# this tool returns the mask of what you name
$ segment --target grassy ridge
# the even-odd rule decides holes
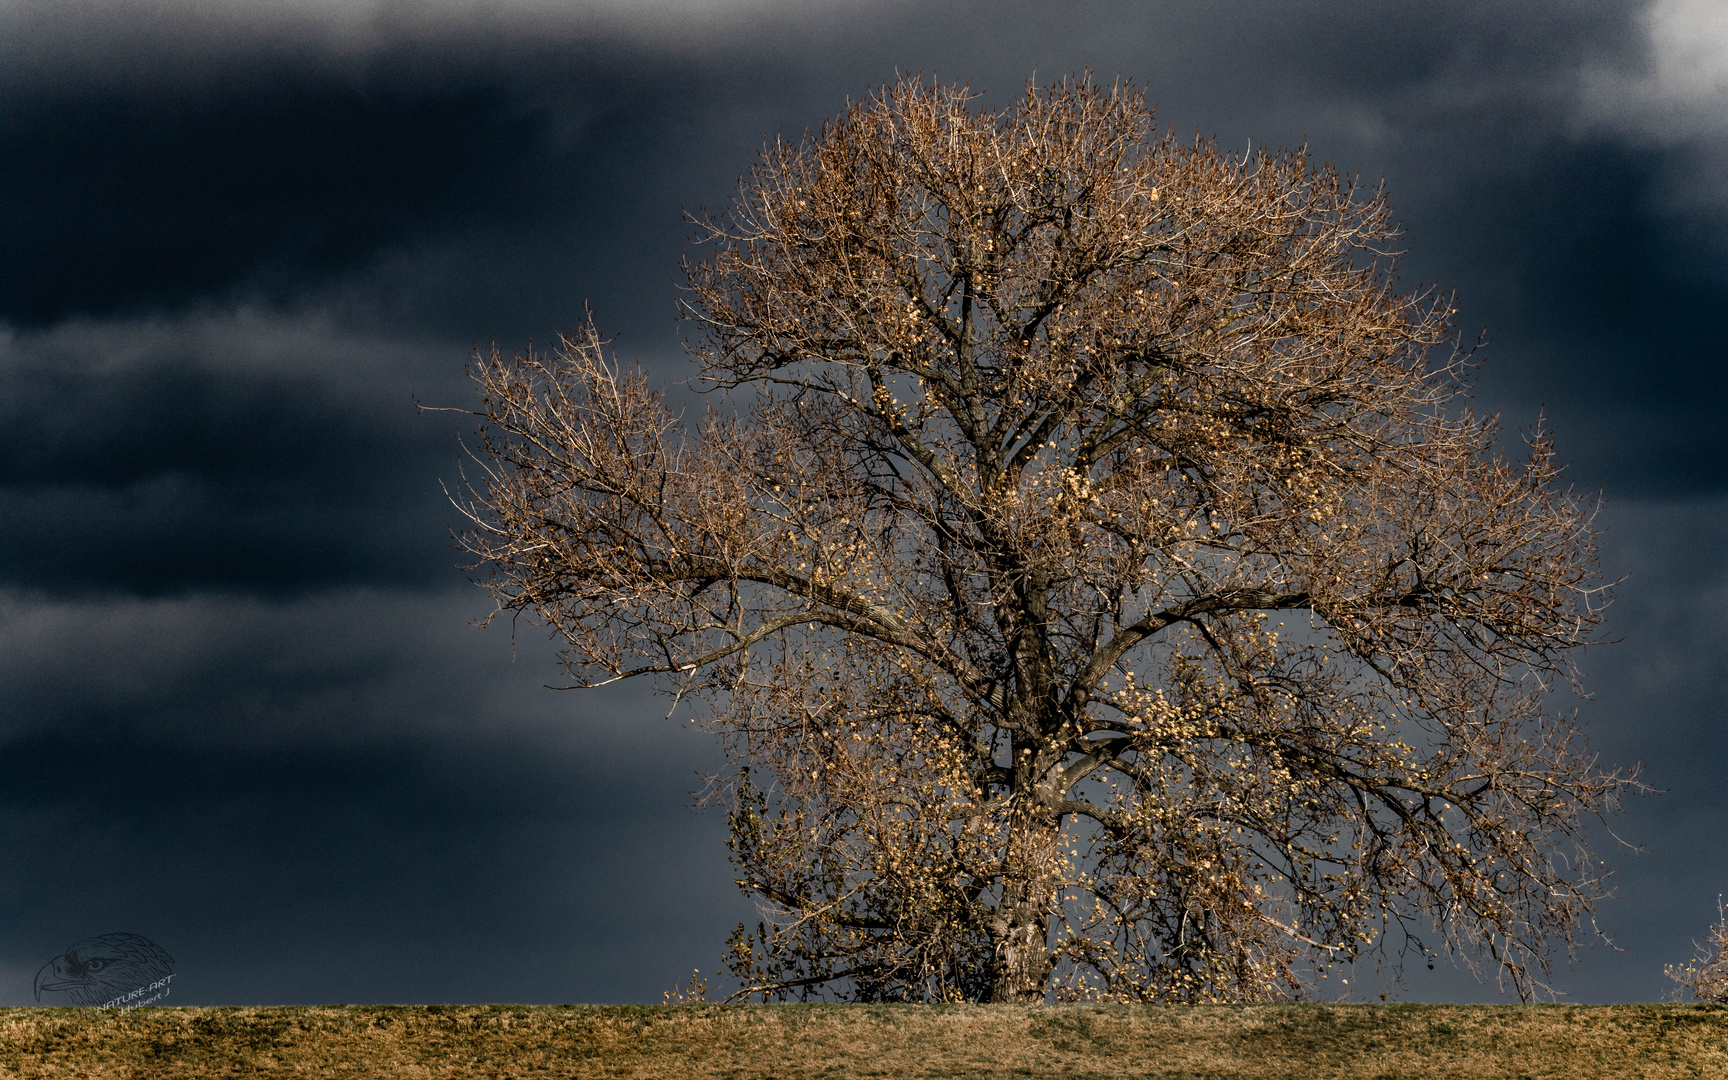
[[[692,1006],[662,1007],[556,1006],[388,1006],[135,1009],[129,1012],[34,1008],[0,1009],[0,1077],[555,1077],[782,1078],[922,1077],[1399,1078],[1728,1078],[1728,1007],[1687,1005],[1583,1006],[1323,1005],[1212,1007],[1074,1006]]]

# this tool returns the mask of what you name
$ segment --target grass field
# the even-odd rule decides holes
[[[924,1077],[1399,1078],[1728,1078],[1728,1007],[1686,1005],[1578,1006],[1322,1005],[1213,1007],[1073,1006],[685,1006],[661,1007],[561,1006],[411,1006],[90,1009],[0,1008],[0,1077],[656,1077],[679,1078]]]

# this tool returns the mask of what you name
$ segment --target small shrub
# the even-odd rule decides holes
[[[676,987],[663,993],[663,1002],[668,1005],[705,1003],[709,1001],[707,980],[700,975],[699,968],[693,972],[691,980],[685,985]]]
[[[1728,913],[1720,896],[1718,902],[1719,922],[1711,928],[1706,943],[1698,947],[1698,954],[1693,963],[1683,966],[1668,965],[1665,969],[1666,975],[1680,984],[1681,988],[1702,1002],[1728,1003]]]

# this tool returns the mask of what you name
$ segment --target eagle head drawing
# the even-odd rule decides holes
[[[40,1002],[44,991],[68,993],[73,1003],[85,1006],[107,1003],[151,984],[172,974],[173,958],[163,949],[143,936],[129,933],[111,933],[88,938],[75,943],[40,969],[34,981],[35,999]]]

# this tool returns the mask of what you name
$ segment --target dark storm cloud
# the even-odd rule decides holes
[[[0,846],[10,872],[0,877],[0,967],[34,970],[73,926],[129,926],[171,949],[185,978],[185,1002],[652,999],[716,955],[726,930],[749,913],[726,876],[721,815],[691,815],[689,793],[717,763],[711,740],[633,693],[549,694],[541,685],[556,676],[539,634],[522,634],[523,661],[512,665],[509,633],[476,635],[465,622],[484,609],[474,594],[349,592],[281,603],[214,597],[124,601],[48,601],[0,592],[0,699],[18,704],[0,719]],[[28,1003],[29,979],[0,986],[0,1003]],[[627,914],[612,907],[620,893],[634,898]]]
[[[508,747],[403,743],[369,747],[304,746],[269,750],[63,735],[14,741],[0,761],[0,831],[9,863],[28,870],[0,888],[0,909],[7,919],[5,959],[23,967],[74,926],[137,926],[172,949],[184,979],[174,987],[179,1004],[263,1001],[541,1000],[651,1000],[689,974],[684,957],[709,962],[731,924],[750,913],[726,880],[722,822],[685,811],[679,771],[621,771],[574,749],[525,754]],[[609,838],[660,835],[654,858]],[[28,980],[0,987],[0,1003],[29,1003]],[[639,898],[627,915],[607,905],[622,885]],[[659,942],[671,963],[642,963],[643,941]]]
[[[592,234],[600,247],[618,244],[615,223],[631,209],[624,177],[635,163],[629,132],[670,111],[673,88],[660,81],[625,87],[577,55],[557,87],[521,87],[506,70],[427,85],[388,70],[359,83],[270,67],[221,88],[58,87],[41,94],[13,94],[0,122],[0,316],[27,328],[72,317],[183,310],[197,303],[256,298],[293,301],[386,256],[465,242],[468,248],[508,247],[511,234],[546,228],[552,211],[564,246]]]
[[[1581,705],[1592,747],[1607,762],[1642,763],[1644,779],[1657,793],[1632,800],[1626,815],[1594,831],[1594,850],[1614,873],[1615,898],[1603,906],[1600,924],[1623,952],[1593,956],[1559,984],[1585,1001],[1658,1000],[1674,989],[1660,976],[1661,965],[1686,963],[1712,921],[1728,870],[1718,839],[1725,828],[1723,775],[1728,767],[1728,718],[1722,695],[1728,674],[1728,582],[1728,499],[1644,500],[1628,492],[1607,505],[1600,519],[1610,571],[1626,575],[1609,610],[1608,644],[1588,650],[1580,662],[1592,697]]]
[[[1660,153],[1597,139],[1574,141],[1549,135],[1498,168],[1452,173],[1440,191],[1420,182],[1400,203],[1409,208],[1409,271],[1458,289],[1458,327],[1467,338],[1484,329],[1492,343],[1482,354],[1483,405],[1504,410],[1510,427],[1528,427],[1544,406],[1576,482],[1639,497],[1719,494],[1728,489],[1728,470],[1713,449],[1712,404],[1728,391],[1728,379],[1712,329],[1716,312],[1728,308],[1728,278],[1722,261],[1696,243],[1696,223],[1665,212],[1658,201],[1668,164]]]
[[[245,87],[217,96],[154,100],[117,91],[57,98],[8,108],[0,142],[0,159],[11,164],[0,177],[6,191],[4,274],[0,280],[6,316],[26,327],[74,316],[169,308],[251,287],[267,294],[289,292],[310,277],[342,272],[458,213],[471,218],[512,204],[462,205],[464,191],[510,181],[508,171],[490,179],[487,170],[510,148],[534,141],[529,123],[510,124],[495,94],[456,92],[433,98],[347,90],[284,79],[265,87]]]
[[[438,591],[342,589],[282,601],[211,594],[146,599],[52,598],[0,590],[0,645],[15,662],[0,670],[0,694],[31,706],[0,714],[0,738],[19,739],[55,735],[256,747],[290,747],[300,743],[373,744],[427,736],[564,744],[580,728],[587,750],[602,755],[632,735],[619,718],[641,719],[666,713],[665,707],[616,690],[554,694],[541,687],[558,679],[543,629],[478,633],[467,623],[487,610],[482,594],[449,581]],[[478,678],[461,660],[483,660],[489,670]]]
[[[0,533],[0,586],[155,593],[200,588],[277,593],[363,580],[389,584],[446,580],[455,554],[435,536],[450,514],[437,483],[442,472],[454,473],[458,450],[449,426],[417,416],[410,401],[285,371],[244,367],[207,342],[173,341],[125,364],[84,353],[93,343],[74,334],[13,338],[0,348],[0,515],[12,524]]]
[[[1461,334],[1490,333],[1478,404],[1517,430],[1545,403],[1575,481],[1606,490],[1604,566],[1622,584],[1610,624],[1625,643],[1589,653],[1587,717],[1607,758],[1646,759],[1651,782],[1673,793],[1638,803],[1617,829],[1649,850],[1638,859],[1601,844],[1623,883],[1603,921],[1634,953],[1593,953],[1559,984],[1595,1001],[1659,996],[1661,963],[1685,959],[1722,877],[1720,793],[1728,469],[1714,444],[1724,365],[1711,322],[1728,298],[1728,129],[1728,43],[1703,2],[1440,4],[1330,3],[729,3],[688,0],[405,5],[338,0],[270,4],[0,0],[0,674],[0,973],[33,971],[76,938],[127,929],[170,944],[190,987],[201,970],[209,1001],[649,999],[712,958],[748,905],[731,888],[718,821],[683,809],[716,751],[636,687],[594,696],[551,694],[553,645],[534,631],[471,631],[485,597],[461,585],[441,481],[457,480],[465,418],[412,410],[473,400],[460,368],[473,342],[544,343],[593,301],[600,327],[667,381],[689,375],[674,316],[686,210],[720,208],[765,136],[795,137],[898,69],[970,82],[1002,106],[1026,83],[1085,68],[1145,85],[1163,122],[1240,148],[1298,144],[1388,187],[1409,232],[1405,284],[1459,289]],[[1410,983],[1418,996],[1487,996],[1444,972]]]
[[[82,314],[170,310],[204,300],[262,295],[279,301],[318,291],[384,257],[452,258],[471,289],[498,279],[531,291],[552,272],[559,286],[540,300],[569,312],[584,294],[621,276],[665,301],[685,228],[678,207],[719,201],[764,134],[797,133],[900,66],[968,80],[1005,102],[1036,67],[1047,77],[1091,63],[1105,79],[1121,73],[1149,85],[1168,122],[1233,138],[1294,141],[1310,135],[1355,152],[1427,109],[1457,115],[1460,95],[1486,113],[1564,108],[1584,60],[1636,39],[1624,7],[1542,9],[1541,19],[1508,4],[1464,12],[1428,5],[1245,5],[1226,20],[1193,5],[1148,5],[1126,20],[1114,5],[1090,3],[1057,12],[1044,5],[858,6],[841,41],[833,29],[795,40],[784,4],[726,17],[727,4],[589,5],[567,18],[470,18],[406,23],[362,18],[328,36],[270,33],[280,16],[244,7],[134,42],[123,64],[97,62],[118,46],[105,20],[68,23],[32,52],[37,79],[8,84],[0,144],[0,189],[6,190],[0,314],[26,325]],[[114,20],[160,31],[174,6],[141,5],[155,20],[115,9]],[[438,313],[446,306],[398,295],[396,307]],[[674,30],[660,52],[641,41],[648,29]],[[59,49],[58,67],[38,54]]]

